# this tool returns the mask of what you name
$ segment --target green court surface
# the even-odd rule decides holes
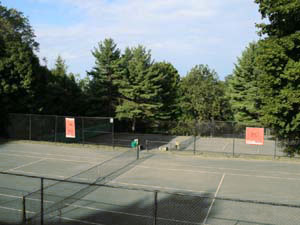
[[[21,224],[25,214],[26,219],[31,218],[40,213],[41,199],[41,180],[37,177],[44,177],[44,212],[49,212],[44,219],[44,224],[136,225],[152,224],[169,225],[193,224],[222,225],[269,225],[274,224],[295,225],[300,223],[300,163],[275,161],[203,158],[198,156],[140,152],[141,159],[132,164],[128,163],[125,169],[104,182],[95,178],[108,175],[111,170],[117,170],[127,159],[129,163],[131,158],[120,151],[92,149],[83,146],[71,147],[64,145],[50,145],[38,143],[30,143],[14,142],[0,144],[0,167],[2,172],[30,175],[35,177],[27,177],[5,174],[0,174],[0,224]],[[101,164],[110,166],[101,166],[88,173],[80,173]],[[29,221],[35,224],[41,224],[40,219]],[[64,208],[57,203],[64,200]],[[59,183],[52,178],[66,181]],[[22,197],[27,195],[25,205]],[[94,185],[88,185],[89,181],[93,181]],[[57,210],[49,210],[57,206]],[[136,154],[132,149],[132,155]]]

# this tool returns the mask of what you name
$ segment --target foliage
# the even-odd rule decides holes
[[[20,12],[14,9],[9,9],[1,5],[1,1],[0,4],[0,36],[2,41],[9,41],[14,43],[18,42],[23,44],[29,48],[30,49],[38,50],[38,43],[34,40],[35,36],[32,28],[29,23],[28,19]]]
[[[255,2],[259,4],[259,9],[263,17],[268,19],[271,23],[259,25],[261,33],[269,36],[259,41],[258,56],[256,62],[260,71],[259,82],[259,91],[262,98],[262,121],[275,130],[279,138],[283,139],[294,140],[293,143],[299,143],[300,125],[300,115],[299,111],[300,105],[300,35],[300,2],[297,0],[258,0]],[[299,144],[288,144],[286,150],[290,152],[300,152],[300,148]]]
[[[98,44],[98,49],[94,47],[94,51],[91,52],[95,58],[95,65],[91,71],[87,73],[91,78],[89,89],[89,95],[91,106],[88,113],[90,115],[114,116],[114,112],[116,107],[118,94],[117,88],[113,81],[116,69],[116,66],[120,57],[120,51],[117,46],[112,39],[106,39]]]
[[[300,0],[254,0],[259,6],[259,11],[264,19],[268,19],[269,24],[262,23],[257,25],[260,30],[260,34],[265,34],[269,36],[278,37],[282,37],[293,34],[298,31],[300,31]]]
[[[254,122],[259,121],[260,115],[261,106],[260,102],[260,98],[258,94],[258,80],[260,74],[255,61],[257,54],[258,45],[255,43],[250,43],[248,47],[243,51],[242,55],[235,66],[233,73],[228,79],[228,86],[230,102],[232,109],[234,113],[234,117],[235,121],[242,122]]]
[[[158,120],[169,120],[176,119],[180,113],[179,104],[178,97],[179,99],[179,91],[180,77],[177,71],[172,64],[165,62],[159,62],[153,64],[150,68],[149,72],[152,76],[154,78],[154,82],[157,87],[157,91],[156,98],[153,100],[157,103],[159,103],[159,106],[156,111],[154,117]]]
[[[47,104],[45,104],[43,109],[43,113],[59,115],[83,115],[85,110],[84,107],[84,95],[76,81],[75,75],[71,73],[67,74],[67,66],[65,62],[60,55],[56,60],[55,67],[51,71],[51,75],[47,83],[47,90],[45,98]]]
[[[262,119],[273,127],[278,133],[282,137],[288,138],[294,132],[298,133],[300,128],[300,116],[299,112],[300,102],[300,63],[299,59],[294,59],[289,53],[294,51],[299,47],[300,41],[300,34],[278,39],[270,38],[260,42],[260,47],[259,54],[257,61],[260,68],[261,74],[259,81],[260,85],[260,91],[263,98],[263,107],[262,109],[264,113]],[[299,45],[295,43],[299,41]]]
[[[150,52],[146,50],[142,45],[131,49],[127,48],[119,63],[120,68],[117,74],[115,84],[119,86],[120,102],[116,109],[116,117],[120,119],[130,119],[132,122],[132,131],[135,131],[136,122],[140,119],[150,119],[155,117],[155,113],[162,107],[162,103],[155,101],[159,96],[161,86],[158,81],[162,79],[163,74],[159,73],[153,73],[151,69],[153,63]]]
[[[38,45],[34,40],[34,36],[33,31],[26,17],[24,17],[22,13],[17,11],[14,9],[8,9],[0,4],[0,93],[1,113],[0,126],[4,128],[5,119],[8,112],[28,112],[34,107],[34,103],[33,99],[36,93],[37,89],[35,85],[39,78],[34,75],[39,69],[39,61],[33,51],[38,49]]]
[[[198,120],[202,121],[217,120],[222,120],[226,116],[221,112],[225,112],[222,107],[224,106],[223,102],[226,101],[224,93],[224,87],[218,79],[217,75],[215,71],[210,69],[207,65],[197,65],[182,79],[181,84],[181,92],[183,96],[181,100],[181,106],[183,113],[182,117],[188,120]]]

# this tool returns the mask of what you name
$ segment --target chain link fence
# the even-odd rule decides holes
[[[215,197],[211,194],[175,193],[165,191],[106,185],[106,184],[89,183],[40,177],[9,173],[5,172],[0,172],[0,176],[5,176],[6,180],[25,181],[29,182],[40,190],[33,195],[24,195],[27,191],[21,191],[5,189],[4,184],[1,184],[0,207],[0,224],[94,224],[121,225],[125,224],[138,225],[180,225],[184,224],[201,225],[247,224],[290,225],[298,225],[300,220],[300,205],[292,204],[269,202],[254,200],[237,199],[222,197]],[[88,194],[80,195],[71,195],[67,197],[68,201],[60,201],[60,204],[54,204],[56,201],[66,197],[65,192],[71,193],[73,188],[83,190],[89,190]],[[53,192],[47,191],[48,188],[58,183],[63,185],[60,191]],[[15,189],[21,189],[26,186],[18,187]]]
[[[99,117],[82,117],[62,116],[44,115],[22,114],[9,114],[9,121],[7,129],[9,138],[13,139],[22,140],[47,141],[51,142],[72,143],[92,144],[113,145],[113,125],[111,118]],[[66,138],[66,118],[74,118],[75,124],[75,138]]]
[[[69,117],[61,116],[35,115],[23,114],[9,114],[9,119],[7,132],[10,138],[20,140],[30,140],[69,143],[94,144],[116,147],[116,146],[129,148],[132,140],[138,139],[141,150],[154,151],[176,151],[185,152],[193,154],[202,154],[206,153],[211,154],[223,154],[235,156],[246,155],[252,155],[278,157],[300,157],[297,154],[291,155],[286,151],[287,147],[299,145],[299,141],[293,140],[278,140],[273,133],[271,129],[264,128],[264,145],[247,145],[245,139],[246,127],[262,127],[257,124],[247,124],[232,122],[217,121],[209,122],[155,121],[139,121],[134,132],[131,131],[131,122],[127,120],[119,120],[111,118],[93,117],[72,117],[75,121],[75,127],[76,133],[75,138],[66,138],[66,134],[65,119]]]

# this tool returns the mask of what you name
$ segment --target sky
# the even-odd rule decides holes
[[[90,52],[105,38],[112,38],[122,52],[127,47],[142,45],[151,51],[152,56],[155,61],[164,61],[172,63],[181,76],[185,76],[195,65],[206,64],[217,72],[220,79],[222,80],[233,71],[237,59],[249,43],[258,39],[257,30],[254,23],[261,23],[261,17],[258,11],[258,7],[253,0],[0,0],[4,6],[17,9],[25,14],[34,30],[36,36],[36,40],[40,45],[38,55],[41,59],[46,57],[48,67],[52,69],[59,54],[66,62],[69,72],[79,74],[82,78],[86,76],[86,71],[90,71],[95,64],[95,59]]]

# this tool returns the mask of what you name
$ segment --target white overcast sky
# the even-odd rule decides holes
[[[208,64],[210,68],[216,70],[221,80],[231,73],[237,58],[250,42],[258,39],[256,32],[255,23],[261,23],[261,17],[258,11],[258,7],[253,0],[0,0],[3,5],[21,11],[28,17],[36,35],[36,39],[40,44],[40,50],[38,54],[40,58],[47,57],[49,68],[53,67],[56,56],[61,55],[66,61],[70,72],[79,73],[82,77],[86,77],[86,71],[93,67],[94,61],[91,51],[98,43],[106,38],[113,38],[121,50],[141,44],[151,50],[154,61],[166,61],[172,63],[179,72],[181,76],[185,76],[192,67],[198,64]]]

